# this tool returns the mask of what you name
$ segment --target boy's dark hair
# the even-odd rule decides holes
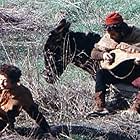
[[[8,77],[11,81],[11,82],[15,83],[20,81],[20,77],[22,74],[21,75],[21,70],[17,67],[12,65],[4,64],[0,66],[0,74],[7,76],[7,79]]]

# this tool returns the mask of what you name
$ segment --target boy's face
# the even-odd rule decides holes
[[[9,79],[4,75],[0,74],[0,90],[7,89],[11,89],[12,88],[12,84],[10,79]]]

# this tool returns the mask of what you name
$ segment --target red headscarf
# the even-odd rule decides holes
[[[115,12],[113,12],[107,16],[105,20],[105,24],[108,25],[116,24],[121,23],[123,22],[123,18],[122,17],[119,13]]]

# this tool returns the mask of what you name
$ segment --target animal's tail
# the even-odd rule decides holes
[[[65,126],[63,123],[62,125],[52,126],[51,125],[52,134],[55,135],[55,136],[60,134],[61,133],[68,135],[71,134],[77,135],[94,136],[92,135],[100,136],[105,135],[105,132],[101,129],[97,127],[96,128],[92,126],[88,126],[75,124],[74,126],[74,124],[70,125],[65,124]]]
[[[111,130],[109,131],[104,128],[99,127],[101,126],[97,126],[89,125],[91,126],[74,124],[71,125],[64,124],[60,125],[54,126],[51,127],[52,131],[56,132],[53,134],[59,136],[62,134],[68,136],[70,135],[68,134],[83,136],[87,136],[88,138],[95,139],[101,137],[104,139],[115,140],[132,140],[132,137],[126,133],[125,132],[121,132],[116,130],[115,131]]]

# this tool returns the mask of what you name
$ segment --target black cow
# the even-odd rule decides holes
[[[100,39],[100,35],[93,32],[91,33],[86,34],[81,32],[74,32],[70,30],[69,29],[70,25],[71,24],[64,19],[62,20],[61,20],[59,24],[55,29],[51,31],[44,48],[44,52],[45,66],[46,70],[45,71],[45,75],[46,81],[50,83],[54,83],[63,72],[66,68],[69,63],[72,63],[77,66],[87,71],[94,76],[95,76],[96,69],[98,68],[98,62],[93,62],[95,61],[91,59],[90,56],[91,51],[94,46],[94,44],[98,42]]]

